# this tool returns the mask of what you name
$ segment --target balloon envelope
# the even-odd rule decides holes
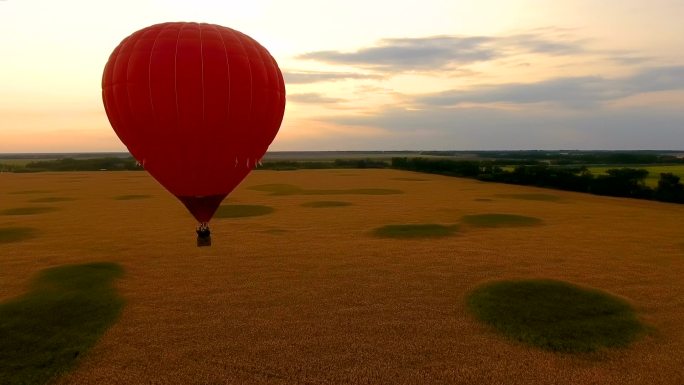
[[[241,182],[260,160],[277,134],[284,114],[285,90],[283,78],[276,62],[266,49],[247,35],[223,26],[201,23],[174,22],[154,25],[138,31],[124,39],[113,51],[104,69],[102,84],[103,101],[108,118],[115,132],[131,153],[156,180],[182,201],[199,222],[208,222],[223,199]]]

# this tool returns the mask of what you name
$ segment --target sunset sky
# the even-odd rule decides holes
[[[559,149],[684,149],[684,0],[525,0],[319,1],[300,0],[278,1],[184,1],[162,0],[76,1],[0,0],[0,152],[85,152],[126,150],[112,131],[101,103],[101,72],[111,52],[125,36],[149,25],[167,21],[192,21],[222,24],[250,35],[270,51],[284,73],[288,97],[284,122],[270,150],[430,150]]]

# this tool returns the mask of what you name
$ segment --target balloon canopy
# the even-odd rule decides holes
[[[241,182],[260,160],[275,137],[282,121],[285,107],[285,90],[283,78],[276,62],[266,49],[247,35],[227,27],[203,23],[173,22],[149,26],[125,38],[113,51],[105,67],[102,82],[102,95],[106,112],[113,129],[132,155],[154,178],[183,203],[199,222],[208,222],[224,198]]]

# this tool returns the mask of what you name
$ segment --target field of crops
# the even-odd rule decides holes
[[[195,247],[195,222],[180,203],[143,172],[0,174],[0,229],[16,229],[0,240],[0,301],[9,301],[25,292],[31,279],[45,268],[75,263],[112,262],[123,266],[124,274],[114,285],[125,301],[121,316],[71,373],[58,380],[56,384],[680,384],[684,381],[684,205],[590,195],[391,170],[254,171],[229,198],[212,224],[213,247]],[[550,278],[606,291],[629,302],[649,331],[627,347],[582,354],[554,353],[506,339],[476,319],[466,307],[466,295],[485,282],[521,278]],[[421,236],[436,229],[439,236]]]

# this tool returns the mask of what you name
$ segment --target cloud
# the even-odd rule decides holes
[[[394,38],[380,40],[376,46],[362,48],[354,52],[328,51],[318,51],[301,54],[296,58],[300,59],[315,60],[331,64],[350,65],[373,69],[396,71],[418,71],[451,68],[491,60],[518,53],[539,53],[551,55],[570,55],[584,52],[583,41],[573,40],[565,37],[545,36],[541,32],[537,35],[526,33],[500,37],[488,36],[456,36],[448,35],[413,38]]]
[[[390,108],[369,116],[337,116],[328,118],[329,123],[359,127],[364,126],[385,130],[387,134],[374,141],[367,140],[348,143],[346,148],[426,149],[483,150],[502,149],[647,149],[678,150],[684,147],[684,138],[681,134],[681,128],[684,123],[684,111],[669,109],[638,108],[594,111],[577,110],[570,114],[559,114],[555,111],[533,110],[515,111],[478,107],[474,108],[428,108],[421,110]]]
[[[375,74],[367,74],[344,72],[324,72],[302,71],[286,71],[283,75],[287,84],[303,84],[332,81],[338,81],[350,79],[379,79],[383,77]]]
[[[592,107],[602,102],[618,99],[642,93],[684,89],[684,66],[671,66],[646,69],[632,76],[610,79],[597,76],[556,78],[534,83],[512,83],[496,85],[485,85],[466,90],[451,90],[417,97],[415,101],[420,105],[443,106],[455,106],[467,103],[509,103],[520,104],[549,102],[573,108],[581,108]]]
[[[292,94],[288,95],[288,101],[303,103],[323,103],[323,104],[344,102],[344,99],[327,97],[322,95],[318,93],[304,93],[300,94]]]

